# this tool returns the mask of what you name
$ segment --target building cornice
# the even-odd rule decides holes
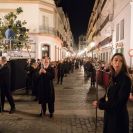
[[[39,8],[40,11],[45,12],[52,14],[55,14],[55,12],[47,9],[41,8]]]
[[[57,6],[55,5],[41,0],[0,0],[0,3],[26,3],[39,4],[45,5],[50,7],[55,8]]]
[[[15,9],[11,9],[7,8],[9,9],[0,9],[0,12],[8,13],[11,12],[15,12],[17,10]]]
[[[53,8],[56,13],[57,13],[56,6],[56,5],[49,3],[46,2],[41,0],[0,0],[0,3],[18,3],[16,4],[21,3],[22,4],[23,3],[27,3],[38,4]],[[13,9],[0,9],[0,11],[8,12],[13,11],[15,10]],[[49,13],[52,13],[53,15],[53,12],[46,9],[40,8],[41,11],[45,11]]]
[[[35,3],[39,3],[41,1],[39,0],[5,0],[7,1],[3,0],[0,0],[0,3],[30,3],[34,4]]]
[[[49,3],[46,2],[41,0],[37,0],[41,3],[40,4],[48,6],[54,8],[56,7],[56,5]],[[31,0],[31,1],[32,1],[33,0]]]
[[[64,42],[57,36],[49,34],[43,33],[28,33],[31,35],[35,35],[45,37],[47,36],[48,37],[54,38],[55,39],[62,43]]]

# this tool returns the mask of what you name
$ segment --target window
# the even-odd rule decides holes
[[[116,27],[116,42],[119,41],[119,24],[117,24]]]
[[[124,48],[121,48],[121,53],[124,53]]]
[[[115,50],[117,51],[115,52],[120,53],[124,53],[124,49],[123,48],[119,48]]]
[[[125,19],[121,20],[120,25],[120,40],[124,39],[124,20]]]
[[[50,49],[49,45],[45,44],[43,45],[42,46],[42,58],[44,56],[48,56],[48,58],[50,53]]]
[[[103,61],[105,61],[105,53],[103,53]]]
[[[104,61],[108,62],[108,52],[106,52],[106,60]]]
[[[101,61],[103,59],[102,56],[102,52],[101,55]]]
[[[49,22],[48,21],[48,17],[44,16],[43,16],[42,20],[42,24],[44,27],[48,27]]]

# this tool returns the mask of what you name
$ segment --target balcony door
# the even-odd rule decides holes
[[[49,49],[50,51],[49,45],[45,44],[43,44],[42,47],[42,57],[47,56],[49,57],[50,52]]]

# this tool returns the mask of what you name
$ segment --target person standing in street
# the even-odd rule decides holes
[[[102,110],[104,110],[104,124],[103,133],[129,133],[129,117],[127,108],[127,104],[130,93],[131,87],[131,80],[129,75],[128,70],[124,56],[120,53],[117,53],[113,55],[113,56],[110,63],[111,77],[109,85],[106,91],[106,94],[100,100],[96,101],[93,102],[93,106],[96,107],[97,107]]]
[[[48,103],[48,109],[50,114],[49,115],[50,118],[53,117],[54,110],[55,94],[53,82],[53,80],[55,76],[54,68],[50,66],[50,62],[48,57],[44,57],[42,60],[42,62],[41,67],[39,71],[38,86],[38,100],[40,105],[41,103],[41,114],[40,114],[41,116],[46,114],[46,107]]]
[[[58,83],[62,84],[63,83],[64,71],[65,73],[64,65],[63,61],[60,61],[57,66],[57,84],[60,84]]]
[[[27,95],[29,95],[31,88],[31,78],[32,80],[31,72],[32,68],[31,67],[31,59],[28,59],[25,66],[26,76],[26,84],[25,91]]]
[[[14,100],[12,96],[11,89],[11,83],[10,70],[10,66],[7,62],[7,61],[6,57],[2,56],[4,57],[1,57],[1,61],[0,76],[0,82],[1,96],[1,107],[0,105],[1,109],[0,108],[1,112],[5,110],[4,109],[5,97],[6,97],[11,107],[10,111],[9,112],[10,114],[15,112],[15,105]]]

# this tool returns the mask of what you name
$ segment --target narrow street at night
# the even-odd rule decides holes
[[[55,110],[54,117],[50,119],[47,112],[46,116],[40,117],[39,116],[40,111],[40,107],[38,103],[34,101],[32,97],[30,96],[24,95],[24,90],[18,90],[14,93],[14,97],[16,104],[16,113],[12,114],[7,113],[9,112],[4,112],[0,114],[0,133],[45,133],[95,133],[95,110],[92,106],[92,101],[95,100],[95,89],[93,88],[89,89],[90,87],[90,81],[88,80],[84,80],[84,73],[83,68],[81,68],[68,75],[64,79],[63,85],[58,84],[57,86],[56,81],[55,82],[55,87],[56,95]],[[98,109],[97,133],[102,133],[103,121],[103,112],[99,110]],[[100,87],[98,87],[99,93],[99,97],[104,94],[104,90]],[[10,105],[6,104],[5,110],[9,110],[9,106]],[[130,118],[130,128],[132,128],[132,124],[131,117]],[[131,105],[130,104],[129,107],[130,113],[132,109]]]
[[[0,0],[0,133],[133,133],[133,37],[133,0]]]

